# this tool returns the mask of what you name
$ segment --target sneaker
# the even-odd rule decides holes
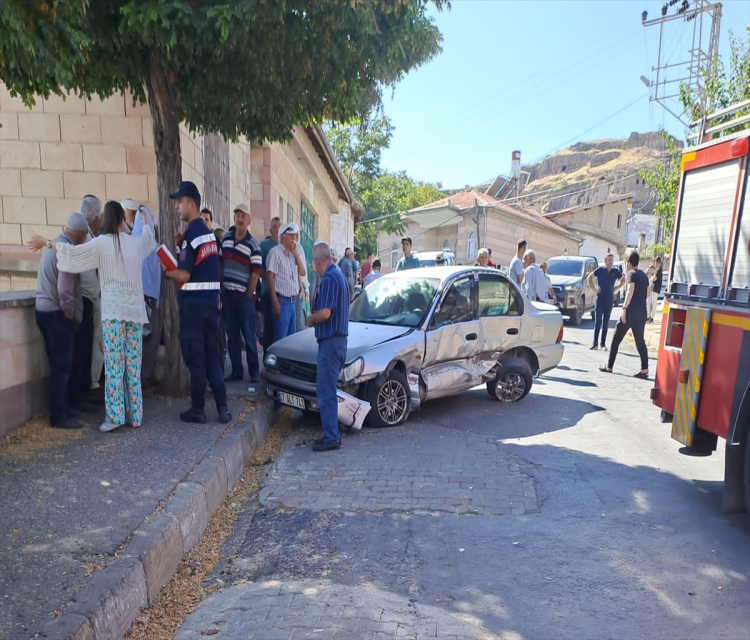
[[[232,415],[229,411],[227,407],[219,407],[218,410],[218,418],[220,423],[225,424],[229,423],[232,419]]]
[[[598,350],[598,346],[595,344],[590,347],[590,350]]]
[[[80,419],[72,417],[68,417],[60,422],[51,424],[49,425],[53,428],[68,429],[79,429],[83,427],[84,423]]]
[[[607,345],[602,344],[600,347],[600,349],[606,351],[608,350],[606,346]]]
[[[105,421],[101,424],[99,428],[100,432],[109,432],[113,430],[118,428],[120,425],[111,423],[109,423]]]
[[[180,414],[180,420],[184,422],[200,424],[207,424],[207,419],[204,411],[192,408],[186,411],[185,411]]]
[[[319,452],[340,449],[342,446],[340,439],[336,441],[332,442],[327,442],[322,439],[319,439],[314,442],[312,446],[312,451]]]

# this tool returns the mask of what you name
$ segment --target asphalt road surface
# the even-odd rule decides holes
[[[590,351],[592,323],[587,319],[580,328],[565,327],[565,356],[560,367],[537,380],[530,395],[518,404],[504,405],[489,398],[484,388],[427,404],[401,428],[355,432],[339,451],[314,454],[307,443],[317,435],[314,422],[297,416],[297,428],[265,478],[258,500],[247,505],[223,550],[224,557],[213,578],[223,587],[187,619],[176,640],[212,635],[223,639],[376,638],[632,639],[750,639],[750,527],[746,516],[721,513],[722,450],[708,458],[684,458],[648,398],[652,382],[630,377],[640,367],[632,347],[621,352],[612,375],[596,370],[608,354]]]

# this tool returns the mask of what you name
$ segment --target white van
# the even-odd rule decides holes
[[[444,266],[451,266],[455,264],[455,254],[449,251],[420,251],[413,253],[416,255],[420,262],[421,267],[427,267],[436,266],[436,260],[438,255],[442,255],[445,261]]]

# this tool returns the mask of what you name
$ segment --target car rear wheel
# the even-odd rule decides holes
[[[533,383],[533,375],[531,367],[527,361],[520,358],[510,358],[499,362],[495,378],[487,383],[487,390],[490,396],[502,402],[517,402],[524,398],[530,391]]]
[[[367,396],[371,409],[366,418],[367,426],[376,427],[388,427],[397,426],[405,422],[409,414],[410,407],[409,388],[405,375],[396,369],[391,369],[386,379],[381,385],[375,384],[370,384]]]

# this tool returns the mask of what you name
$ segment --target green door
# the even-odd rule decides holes
[[[308,264],[307,267],[309,272],[312,257],[312,253],[315,230],[315,216],[303,199],[300,206],[300,241],[306,256]]]

